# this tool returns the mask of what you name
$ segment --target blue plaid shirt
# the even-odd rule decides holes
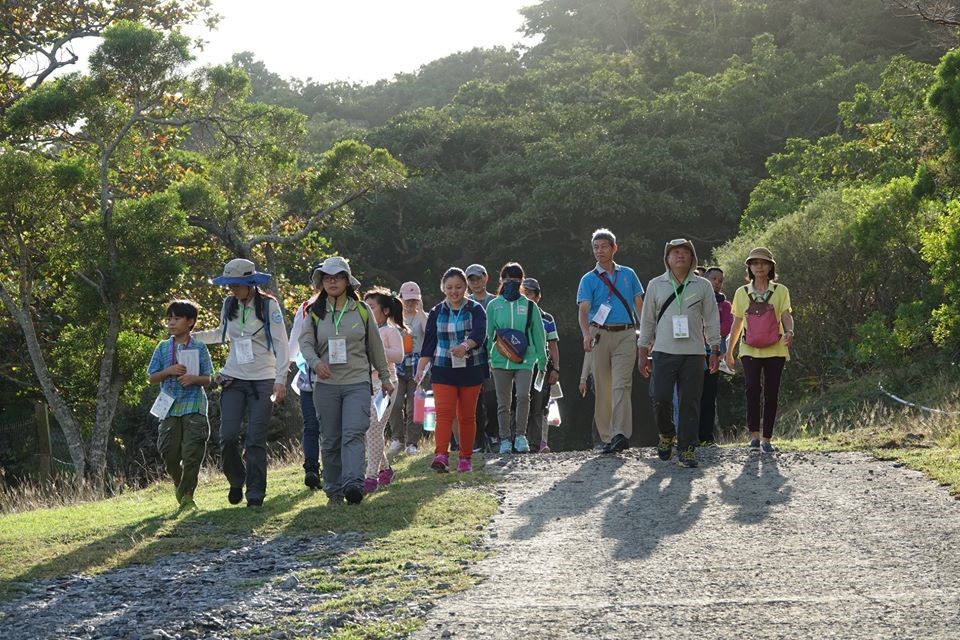
[[[208,408],[207,398],[202,386],[196,385],[182,386],[176,376],[168,376],[161,384],[162,390],[173,396],[175,400],[167,414],[167,417],[176,417],[196,413],[206,416]],[[159,372],[175,363],[172,349],[174,344],[174,338],[172,337],[159,343],[155,349],[148,370],[148,376]],[[191,337],[185,345],[177,345],[177,353],[186,349],[199,350],[199,375],[212,375],[212,361],[208,350],[205,344],[195,340]]]
[[[424,340],[420,353],[421,357],[430,357],[432,362],[431,369],[431,379],[433,383],[446,384],[456,386],[471,386],[482,383],[487,376],[489,370],[486,350],[483,346],[486,339],[486,315],[481,305],[466,298],[458,311],[453,311],[445,300],[431,309],[427,322]],[[453,369],[453,362],[449,352],[451,348],[470,338],[478,346],[467,353],[466,367]]]

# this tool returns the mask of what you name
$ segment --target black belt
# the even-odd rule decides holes
[[[622,331],[635,328],[633,324],[612,324],[600,325],[594,322],[590,322],[590,325],[607,331],[615,332]]]

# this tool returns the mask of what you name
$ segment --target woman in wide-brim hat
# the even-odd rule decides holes
[[[393,393],[394,387],[376,320],[357,292],[360,282],[353,276],[348,262],[343,257],[329,257],[314,270],[311,280],[321,291],[309,311],[309,324],[305,324],[299,339],[301,352],[308,366],[315,374],[313,396],[316,413],[320,422],[323,487],[331,503],[336,504],[345,500],[352,505],[362,501],[365,466],[365,436],[370,424],[371,398],[371,367],[377,370],[385,393]]]
[[[740,338],[739,351],[746,382],[747,426],[750,433],[749,451],[754,452],[773,453],[776,449],[770,444],[778,408],[778,397],[783,369],[790,356],[789,349],[793,342],[794,326],[789,289],[777,281],[776,262],[771,251],[764,247],[757,247],[750,252],[745,261],[747,284],[737,289],[732,304],[733,321],[726,358],[729,369],[734,369],[734,348]]]
[[[222,386],[220,442],[223,470],[230,484],[228,500],[232,505],[241,502],[246,486],[247,507],[261,507],[265,496],[267,475],[267,430],[273,402],[280,403],[285,398],[287,373],[289,366],[285,323],[278,301],[261,287],[270,281],[272,275],[257,271],[252,261],[237,257],[226,264],[221,275],[212,279],[210,283],[229,287],[230,293],[223,301],[219,328],[196,333],[198,339],[207,343],[230,342],[230,350],[226,361],[218,376]],[[239,443],[244,417],[247,423],[243,446]]]

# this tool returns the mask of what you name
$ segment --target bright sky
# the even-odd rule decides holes
[[[395,73],[415,71],[422,65],[455,52],[499,45],[509,48],[522,41],[520,7],[537,4],[537,0],[268,0],[213,0],[214,11],[223,17],[215,32],[190,32],[209,42],[197,58],[204,64],[227,62],[234,53],[249,50],[273,72],[284,78],[312,78],[316,81],[348,80],[368,84],[381,79],[391,79]]]

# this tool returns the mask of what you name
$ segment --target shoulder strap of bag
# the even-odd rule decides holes
[[[609,280],[605,273],[597,274],[597,272],[593,271],[608,287],[610,290],[618,299],[623,305],[632,321],[635,327],[640,324],[635,314],[635,310],[631,307],[623,296]]]
[[[670,294],[670,295],[660,309],[657,319],[657,327],[668,309],[670,305],[676,298],[676,290]]]

